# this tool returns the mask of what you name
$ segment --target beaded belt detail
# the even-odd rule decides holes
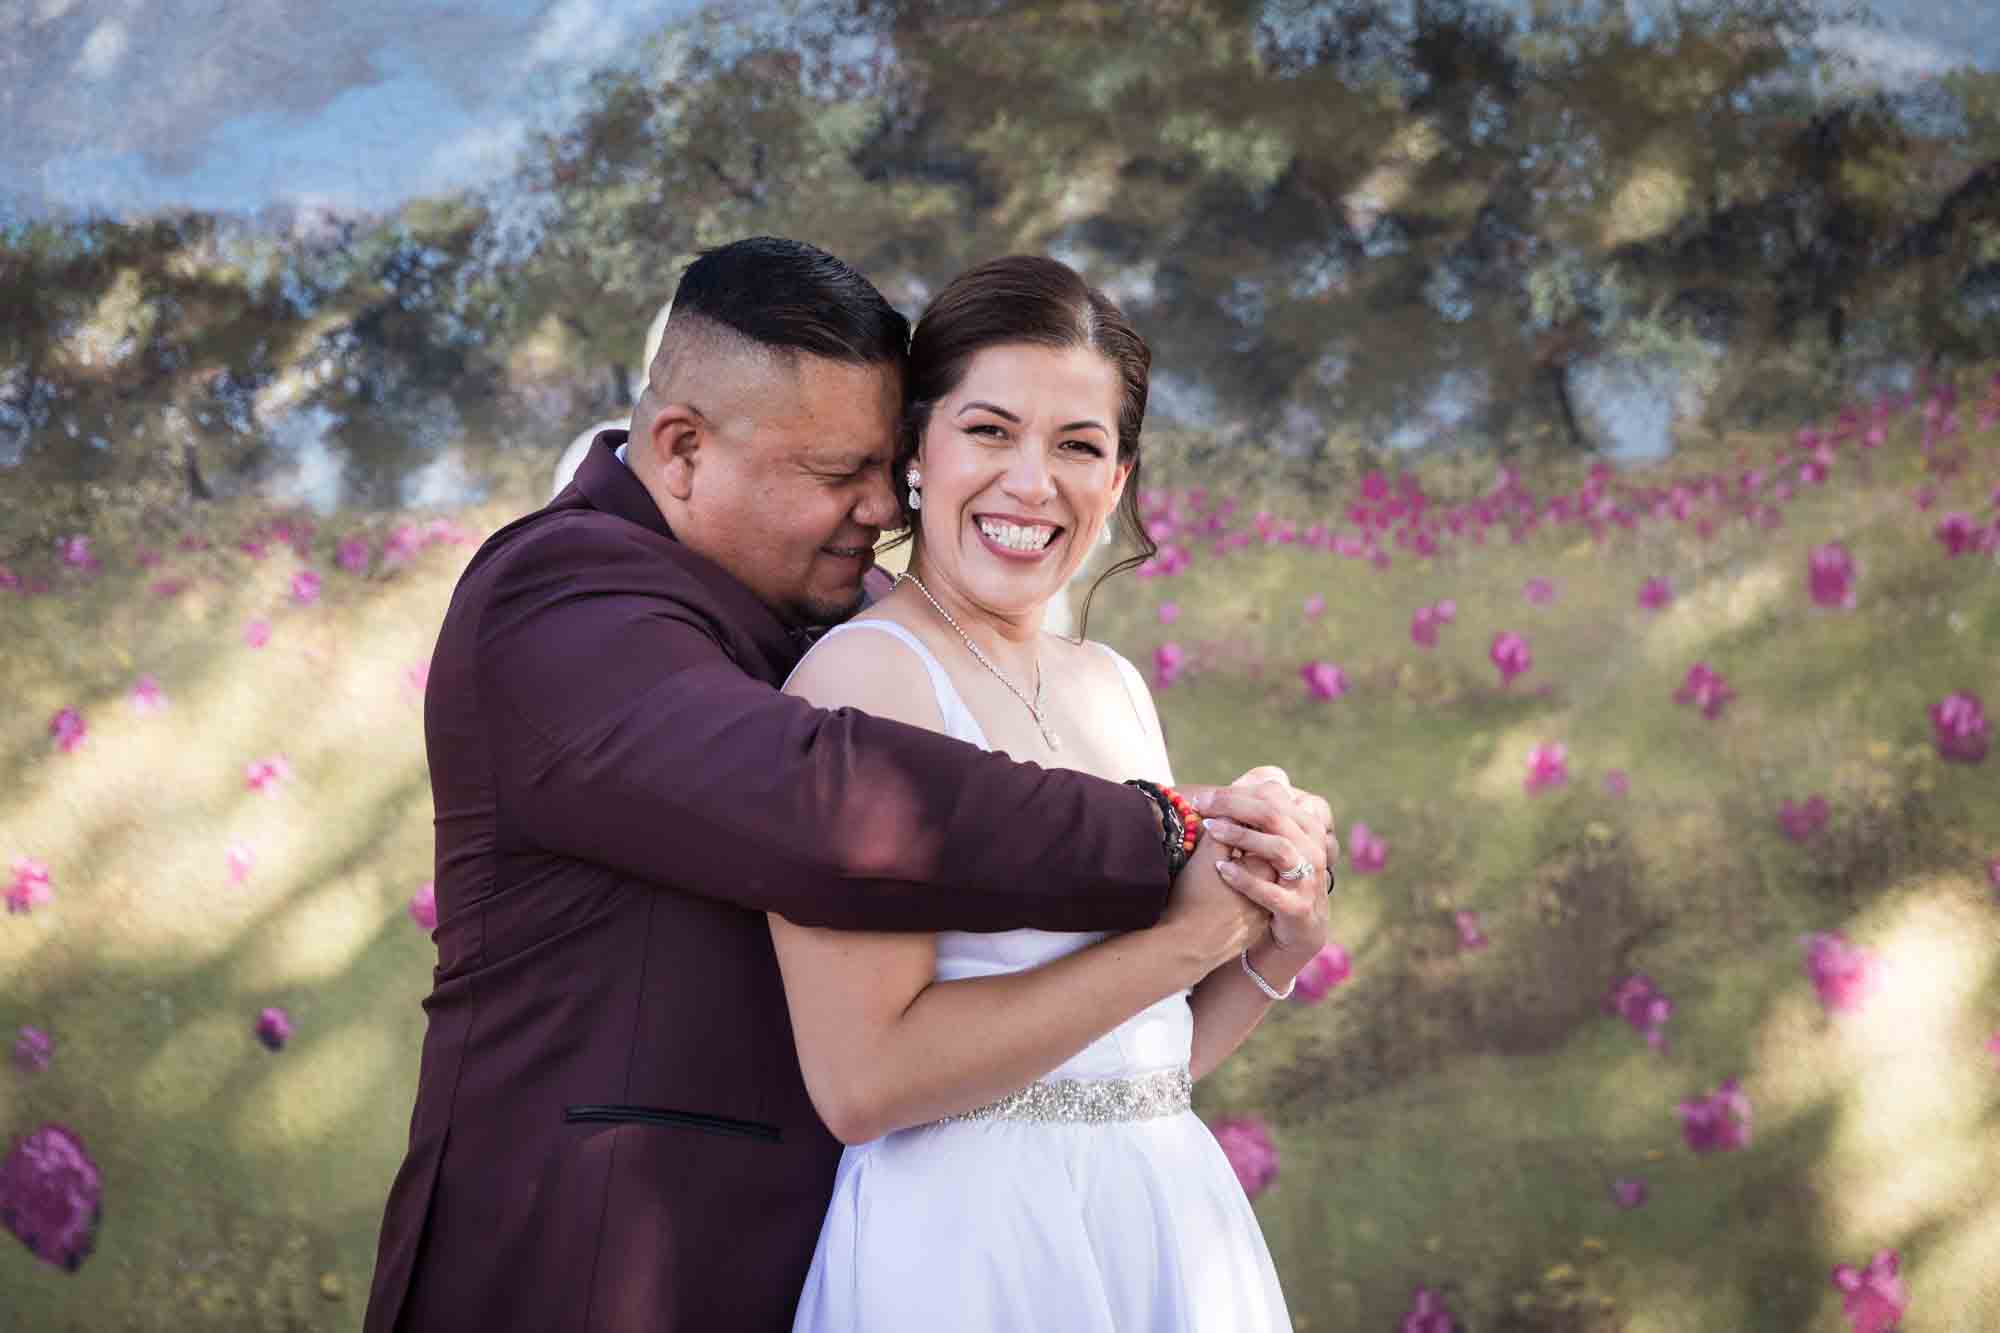
[[[1053,1123],[1104,1124],[1160,1118],[1190,1109],[1192,1078],[1186,1066],[1133,1077],[1095,1080],[1071,1079],[1037,1082],[989,1104],[934,1122],[940,1124],[1001,1119]]]

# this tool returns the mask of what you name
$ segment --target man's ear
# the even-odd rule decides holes
[[[698,454],[709,429],[708,423],[698,410],[688,404],[675,402],[666,404],[654,415],[646,442],[666,489],[676,499],[684,502],[690,499]]]

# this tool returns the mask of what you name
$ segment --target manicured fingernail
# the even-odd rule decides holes
[[[1213,803],[1214,795],[1213,791],[1204,791],[1196,795],[1193,803],[1196,809],[1204,813],[1209,810]]]
[[[1226,859],[1220,859],[1215,862],[1217,871],[1226,879],[1233,878],[1238,871],[1236,864]]]
[[[1203,828],[1218,838],[1226,838],[1233,835],[1237,830],[1237,826],[1229,820],[1217,818],[1203,821]]]

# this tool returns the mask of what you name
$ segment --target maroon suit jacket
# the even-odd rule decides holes
[[[600,434],[569,489],[485,542],[458,582],[432,658],[424,721],[436,819],[437,958],[408,1151],[386,1202],[366,1332],[787,1330],[828,1200],[840,1147],[816,1117],[802,1080],[765,912],[819,926],[898,930],[1120,930],[1153,924],[1166,901],[1165,863],[1147,797],[1126,786],[1009,761],[941,736],[848,710],[821,711],[775,690],[809,644],[722,569],[676,541],[647,492],[613,453],[624,432]]]

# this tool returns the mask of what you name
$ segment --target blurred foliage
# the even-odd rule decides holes
[[[1578,409],[1579,378],[1604,361],[1660,359],[1693,380],[1672,408],[1682,432],[1822,410],[1866,374],[1999,352],[2000,76],[1966,71],[1895,85],[1837,53],[1799,45],[1808,10],[1797,0],[1682,6],[1637,28],[1623,6],[1536,5],[1525,20],[1478,0],[1423,3],[901,3],[798,1],[706,11],[659,34],[636,59],[595,78],[583,113],[539,136],[507,180],[371,218],[304,210],[25,223],[0,233],[0,461],[49,498],[45,520],[8,519],[0,554],[113,502],[165,507],[243,489],[384,505],[435,492],[469,500],[498,455],[549,452],[580,426],[630,403],[642,334],[687,260],[702,248],[759,231],[807,238],[858,264],[909,314],[955,271],[999,252],[1034,249],[1070,260],[1129,307],[1157,349],[1153,419],[1325,460],[1366,442],[1421,449],[1615,446],[1608,419]],[[457,490],[412,475],[455,451]]]

